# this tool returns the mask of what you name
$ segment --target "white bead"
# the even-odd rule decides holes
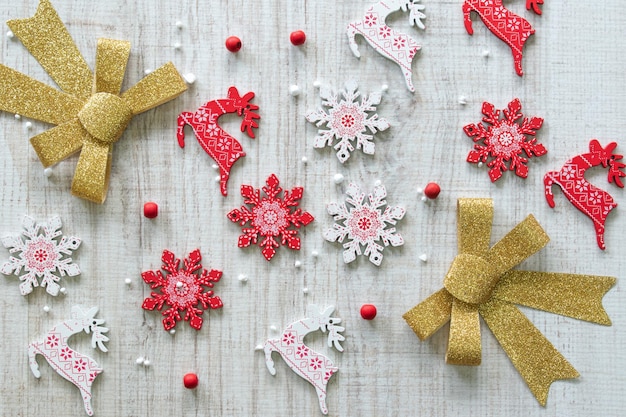
[[[176,50],[180,50],[182,45],[180,44],[182,43],[177,42],[175,44],[174,42],[173,48]]]
[[[483,57],[488,58],[490,54],[490,51],[488,50],[483,50],[482,55]]]
[[[377,187],[381,185],[382,185],[382,181],[381,180],[377,180],[374,182],[374,186]]]
[[[150,366],[151,364],[150,360],[146,359],[143,361],[143,365],[146,366]]]
[[[14,115],[16,116],[14,116],[16,120],[20,120],[21,119],[21,115],[17,114]]]
[[[44,172],[44,176],[48,178],[51,177],[52,173],[53,173],[51,168],[45,168],[43,172]]]
[[[427,262],[428,258],[427,254],[423,253],[425,254],[420,255],[419,258],[422,262]]]
[[[255,351],[259,351],[264,350],[263,345],[259,344],[255,346]]]
[[[183,283],[180,281],[179,280],[176,284],[177,289],[178,288],[182,288],[183,287]]]
[[[341,184],[344,180],[344,176],[342,174],[338,173],[334,175],[333,180],[335,183],[336,184]]]
[[[129,278],[127,278],[126,277],[125,282],[126,285],[130,285],[132,282],[133,281]]]
[[[313,250],[311,253],[312,257],[317,258],[319,256],[319,252],[317,250]]]
[[[9,30],[9,31],[6,32],[6,36],[10,39],[13,39],[14,38],[14,34],[13,32]]]
[[[174,329],[172,329],[169,331],[170,335],[174,335],[176,332],[176,330]]]
[[[300,95],[301,91],[301,89],[296,85],[291,85],[289,88],[289,92],[291,96],[296,97]]]
[[[220,182],[221,178],[220,176],[216,176],[215,178],[215,182]]]
[[[66,288],[65,287],[61,287],[63,288],[60,288],[60,292],[63,294],[66,294],[67,292]]]
[[[308,294],[309,293],[309,289],[306,287],[305,286],[302,290],[302,291],[304,294]]]
[[[145,75],[147,75],[151,73],[152,71],[152,69],[145,69],[144,72]]]
[[[185,73],[183,76],[184,79],[187,84],[191,85],[195,83],[197,79],[197,77],[192,73]]]
[[[416,189],[416,191],[418,194],[422,194],[423,193],[423,189],[419,187]]]
[[[483,166],[483,162],[478,162],[477,166],[478,164],[478,167],[482,167]]]
[[[467,100],[465,96],[459,96],[458,101],[459,104],[461,105],[465,105],[467,104]]]
[[[275,325],[271,325],[270,328],[270,330],[275,332],[276,330],[277,332],[277,327]]]
[[[381,87],[381,90],[384,92],[388,91],[389,86],[387,84],[383,84]]]
[[[422,202],[427,202],[428,200],[429,199],[425,196],[422,196],[421,199]]]
[[[248,277],[247,275],[242,273],[243,274],[239,274],[238,279],[240,282],[245,283],[248,281]]]
[[[175,24],[178,29],[182,29],[183,28],[183,24],[182,21],[176,21],[176,23]]]
[[[321,82],[319,80],[315,80],[313,84],[314,87],[316,88],[320,88],[321,86]]]
[[[32,123],[30,122],[26,122],[25,125],[25,127],[27,130],[32,128]]]
[[[307,164],[308,162],[308,158],[305,156],[304,155],[301,159],[302,163]]]
[[[295,268],[300,268],[302,264],[301,261],[297,260],[294,263]]]
[[[46,313],[50,312],[50,307],[48,305],[44,305],[43,307],[43,311]]]
[[[217,164],[212,164],[212,168],[215,170],[217,170],[219,168]]]
[[[144,358],[142,357],[138,357],[136,360],[136,364],[140,365],[144,363]]]

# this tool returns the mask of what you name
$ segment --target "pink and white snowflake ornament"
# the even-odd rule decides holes
[[[242,248],[258,243],[263,248],[262,253],[266,260],[270,261],[276,253],[276,249],[281,245],[286,245],[293,250],[300,250],[301,242],[298,236],[298,229],[302,226],[306,226],[315,219],[311,214],[296,208],[303,195],[304,187],[296,187],[289,191],[285,191],[282,200],[278,195],[284,190],[279,185],[279,181],[275,174],[271,174],[262,190],[267,196],[262,198],[259,190],[249,185],[241,185],[241,193],[244,198],[244,203],[252,207],[243,206],[239,209],[234,209],[228,213],[228,217],[231,221],[243,226],[249,223],[249,227],[242,227],[242,234],[238,241],[238,247]]]
[[[306,116],[307,120],[319,127],[325,124],[326,130],[320,129],[314,143],[314,148],[321,148],[333,146],[336,151],[339,160],[342,164],[350,157],[350,153],[355,150],[354,144],[356,140],[356,149],[362,149],[365,154],[374,154],[375,146],[373,140],[374,134],[389,128],[389,123],[383,118],[378,119],[378,113],[370,114],[376,111],[376,107],[381,101],[382,95],[378,92],[367,95],[363,95],[359,92],[357,83],[353,81],[346,82],[346,88],[338,92],[326,87],[320,88],[320,95],[323,100],[322,105],[329,110],[322,108],[309,112]]]
[[[514,171],[519,177],[526,178],[528,174],[527,158],[544,156],[548,151],[543,144],[537,143],[536,134],[543,124],[543,119],[538,117],[525,118],[521,111],[522,107],[519,99],[515,99],[508,104],[508,109],[503,110],[504,118],[500,119],[500,110],[496,110],[493,104],[487,102],[483,103],[482,111],[484,115],[483,120],[487,127],[482,124],[469,124],[464,127],[464,132],[475,141],[474,150],[470,151],[466,160],[471,163],[480,163],[489,161],[486,165],[491,168],[488,175],[493,183],[502,177],[503,172],[509,170]],[[505,164],[510,161],[509,165]]]
[[[361,246],[366,246],[363,255],[368,256],[370,261],[376,266],[380,266],[383,258],[382,252],[385,247],[391,245],[395,247],[404,245],[404,238],[396,230],[393,226],[405,216],[405,209],[398,206],[388,206],[386,200],[386,188],[382,185],[376,186],[373,193],[369,194],[368,198],[369,202],[365,202],[365,195],[357,184],[350,183],[346,191],[346,203],[330,203],[327,207],[328,213],[333,216],[336,222],[333,226],[325,231],[323,235],[326,240],[333,242],[343,242],[347,237],[347,242],[343,244],[344,249],[343,258],[345,263],[349,263],[355,260],[357,255],[362,255]],[[380,210],[385,206],[384,212]]]
[[[154,271],[146,271],[142,273],[142,278],[154,290],[158,288],[159,292],[153,291],[150,296],[144,300],[142,308],[148,310],[156,309],[161,311],[164,305],[168,306],[168,310],[162,311],[164,328],[168,331],[176,326],[177,322],[182,320],[179,312],[185,311],[184,321],[189,321],[190,326],[199,331],[203,325],[202,311],[197,305],[202,304],[203,309],[217,309],[223,306],[222,300],[206,287],[213,288],[215,283],[221,279],[222,271],[204,269],[201,263],[202,258],[198,248],[190,253],[188,257],[184,259],[184,266],[179,269],[180,261],[173,253],[167,250],[163,251],[162,260],[163,264],[161,268],[165,271],[165,276],[160,270]]]
[[[87,309],[75,304],[71,310],[71,318],[53,327],[43,338],[29,344],[28,348],[29,366],[34,376],[39,379],[41,375],[36,358],[37,354],[43,356],[55,372],[73,384],[79,389],[87,415],[91,416],[94,414],[91,403],[92,396],[91,387],[96,377],[103,372],[103,368],[92,358],[73,349],[67,344],[69,337],[84,332],[91,335],[91,345],[93,349],[99,348],[103,353],[108,351],[105,343],[110,340],[105,334],[109,329],[102,326],[104,320],[95,317],[98,311],[98,306]],[[50,414],[67,414],[50,412]]]
[[[71,256],[81,243],[80,239],[73,236],[67,237],[62,235],[61,229],[62,225],[61,219],[57,216],[52,217],[47,223],[40,223],[28,216],[24,216],[22,223],[24,229],[20,235],[2,237],[2,242],[12,255],[17,253],[19,257],[12,256],[2,265],[0,272],[6,275],[15,274],[22,282],[19,286],[21,295],[26,295],[32,292],[34,287],[40,286],[45,287],[47,292],[54,296],[58,295],[60,286],[57,282],[64,276],[77,276],[81,272],[79,266],[73,262]]]
[[[276,375],[276,370],[272,356],[272,352],[278,352],[292,371],[313,385],[316,391],[321,412],[327,414],[326,398],[327,392],[326,387],[330,378],[338,371],[338,367],[327,357],[317,352],[304,344],[304,339],[307,334],[318,331],[328,332],[327,344],[329,348],[334,346],[340,353],[344,350],[340,343],[346,339],[341,333],[346,329],[338,325],[342,320],[331,316],[335,308],[331,306],[321,310],[317,305],[309,305],[306,318],[293,322],[285,328],[280,337],[267,340],[263,347],[267,368],[271,375]]]

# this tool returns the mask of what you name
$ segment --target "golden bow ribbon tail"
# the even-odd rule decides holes
[[[522,313],[514,304],[521,305],[603,325],[611,325],[610,319],[602,306],[602,297],[615,284],[615,278],[599,276],[523,271],[511,269],[544,247],[550,239],[531,214],[490,249],[493,207],[491,199],[459,199],[457,216],[458,226],[458,253],[444,280],[444,287],[403,315],[408,324],[421,340],[428,339],[450,320],[450,329],[446,363],[461,365],[479,365],[481,361],[480,316],[482,317],[540,404],[545,406],[550,385],[556,380],[575,378],[580,375],[573,367]]]
[[[72,193],[78,197],[102,204],[107,194],[113,144],[120,138],[132,117],[175,98],[188,88],[172,63],[168,63],[151,73],[130,89],[120,94],[130,50],[130,42],[105,39],[98,40],[95,73],[91,71],[56,12],[48,0],[41,0],[36,13],[32,18],[7,21],[9,27],[62,90],[60,91],[1,64],[0,69],[0,110],[6,111],[53,124],[57,126],[32,138],[31,143],[45,168],[50,166],[81,150],[72,185]]]

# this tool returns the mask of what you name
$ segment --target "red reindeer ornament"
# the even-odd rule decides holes
[[[624,156],[612,153],[617,146],[616,142],[611,142],[604,149],[597,140],[593,138],[589,145],[590,152],[576,156],[566,162],[560,171],[552,171],[547,173],[544,178],[545,194],[548,203],[551,208],[555,207],[554,199],[552,191],[552,185],[556,184],[560,186],[564,194],[575,207],[591,218],[594,224],[598,246],[603,250],[605,249],[604,234],[606,218],[611,210],[617,206],[612,197],[609,193],[592,185],[584,177],[585,172],[590,168],[598,166],[609,168],[608,183],[614,183],[621,188],[625,187],[620,177],[625,177],[626,173],[622,170],[626,165],[620,161]]]
[[[223,196],[227,196],[227,184],[233,164],[245,154],[241,145],[237,140],[221,128],[218,123],[219,117],[225,114],[234,113],[242,117],[241,132],[245,131],[250,138],[256,138],[252,129],[259,127],[257,121],[261,117],[255,112],[259,106],[249,103],[254,97],[253,91],[240,96],[236,87],[232,86],[229,89],[227,98],[210,101],[206,103],[195,112],[183,112],[178,117],[177,139],[180,147],[184,147],[184,127],[190,124],[201,146],[218,165],[220,172],[220,188]]]

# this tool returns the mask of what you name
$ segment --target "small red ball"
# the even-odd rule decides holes
[[[306,39],[306,35],[303,31],[299,30],[295,31],[290,34],[290,40],[293,45],[298,46],[299,46],[305,43]]]
[[[151,218],[149,219],[156,218],[158,215],[158,206],[156,203],[152,202],[148,202],[144,204],[144,216],[147,218]]]
[[[233,53],[234,53],[238,52],[241,48],[242,47],[242,43],[240,39],[235,36],[231,36],[226,39],[225,45],[228,50]]]
[[[198,381],[198,376],[194,373],[189,373],[184,375],[183,380],[183,381],[185,388],[190,389],[195,389],[198,385],[199,379]]]
[[[363,319],[368,320],[372,320],[376,317],[377,313],[377,311],[376,307],[372,304],[365,304],[360,308],[360,313]]]
[[[439,185],[436,183],[432,182],[427,184],[424,190],[424,193],[427,198],[432,199],[436,199],[440,193],[441,189]]]

